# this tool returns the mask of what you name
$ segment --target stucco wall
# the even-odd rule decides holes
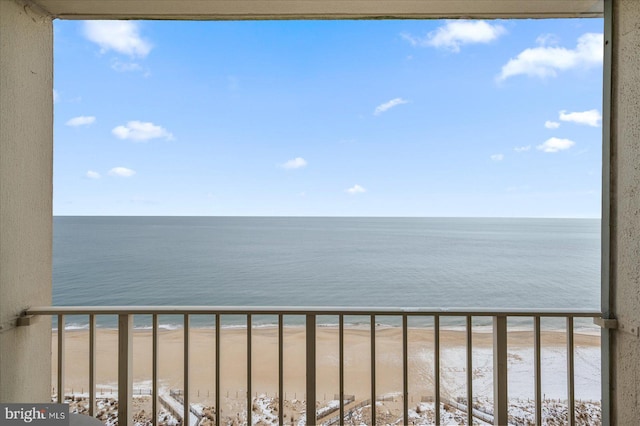
[[[640,340],[630,329],[640,327],[640,0],[616,0],[613,5],[612,86],[612,131],[611,135],[612,153],[612,216],[611,267],[613,272],[612,287],[613,311],[618,320],[619,329],[612,334],[612,357],[613,369],[612,380],[613,424],[626,425],[638,424],[640,417]]]
[[[52,177],[52,21],[11,0],[0,0],[0,289],[0,402],[47,402],[50,397],[51,368],[50,363],[51,339],[50,320],[42,318],[33,326],[15,328],[15,317],[27,306],[51,305]]]

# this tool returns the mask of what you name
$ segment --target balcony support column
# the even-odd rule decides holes
[[[30,2],[0,0],[0,330],[0,401],[4,403],[51,403],[51,360],[52,334],[50,317],[40,318],[27,327],[17,327],[17,322],[22,310],[30,307],[52,305],[52,222],[53,76],[53,29],[51,17]]]

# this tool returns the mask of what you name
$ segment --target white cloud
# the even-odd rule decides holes
[[[547,120],[544,125],[546,129],[556,129],[560,127],[560,123],[548,120]]]
[[[307,166],[307,162],[304,158],[298,157],[293,159],[292,159],[282,164],[281,167],[285,169],[295,169],[302,168]]]
[[[504,159],[504,155],[502,154],[494,154],[490,156],[491,160],[496,162],[501,161]]]
[[[544,78],[557,76],[557,72],[580,67],[585,68],[602,64],[603,58],[603,34],[597,33],[585,33],[577,40],[577,46],[573,49],[551,46],[541,46],[524,50],[515,58],[511,59],[502,68],[501,72],[497,78],[498,81],[503,81],[510,77],[521,75]]]
[[[602,117],[599,111],[595,109],[582,112],[574,112],[568,113],[564,110],[559,112],[559,119],[563,121],[586,125],[594,127],[599,127],[602,119]]]
[[[93,116],[80,116],[72,118],[65,123],[68,126],[74,127],[90,125],[94,123],[97,119]]]
[[[395,98],[391,100],[376,107],[373,114],[375,115],[379,115],[396,106],[408,103],[408,101],[401,98]]]
[[[111,68],[118,72],[125,72],[144,71],[141,65],[137,63],[133,62],[122,62],[114,58],[111,63]]]
[[[366,191],[366,189],[361,186],[357,184],[354,185],[354,186],[346,190],[346,192],[352,195],[355,195],[361,193],[365,193]]]
[[[109,170],[108,174],[111,176],[120,177],[131,177],[137,173],[133,170],[128,168],[122,167],[115,167],[110,170]]]
[[[118,126],[111,131],[117,137],[121,139],[129,139],[135,141],[147,141],[152,139],[163,138],[167,140],[173,140],[173,135],[162,127],[149,122],[130,121],[125,125]]]
[[[56,103],[60,100],[60,97],[58,92],[54,89],[53,90],[53,102]]]
[[[152,49],[152,45],[147,41],[142,39],[140,35],[140,27],[138,23],[133,21],[99,21],[85,21],[84,26],[84,34],[87,39],[99,45],[103,53],[111,50],[134,57],[146,57]]]
[[[86,177],[90,179],[100,179],[101,177],[100,173],[90,170],[86,172]]]
[[[414,46],[429,46],[449,50],[453,52],[459,52],[462,45],[484,43],[489,43],[506,33],[506,29],[502,25],[496,24],[491,24],[485,21],[455,20],[450,20],[444,25],[428,33],[425,38],[415,37],[405,33],[400,35],[406,40]]]
[[[536,43],[541,46],[558,45],[560,40],[557,35],[549,33],[545,33],[547,34],[542,34],[536,38]]]
[[[547,153],[553,153],[568,149],[575,145],[575,142],[568,139],[564,139],[553,137],[546,141],[542,144],[537,146],[537,149]]]
[[[516,147],[514,149],[515,152],[525,152],[530,150],[531,148],[531,146],[529,145],[526,146]]]

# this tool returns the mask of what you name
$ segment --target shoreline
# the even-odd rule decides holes
[[[574,323],[574,335],[585,335],[600,336],[600,327],[591,323],[587,326]],[[350,323],[344,322],[344,330],[351,329],[366,331],[371,329],[369,322],[358,322]],[[89,324],[65,323],[65,333],[80,331],[89,331]],[[492,324],[472,325],[473,334],[493,333],[493,328]],[[508,326],[508,333],[519,332],[533,332],[533,326],[519,324]],[[158,329],[164,331],[172,331],[183,330],[183,324],[170,323],[158,324]],[[466,331],[466,325],[462,324],[450,325],[444,325],[440,323],[439,331]],[[261,329],[278,329],[278,323],[254,323],[252,325],[252,330]],[[227,324],[219,326],[221,330],[247,330],[247,324]],[[376,323],[376,331],[387,329],[401,329],[402,325],[383,323]],[[191,322],[189,330],[216,330],[216,325],[195,325]],[[431,325],[408,325],[407,330],[418,330],[433,331],[435,327]],[[566,329],[562,327],[547,327],[543,325],[540,332],[565,333]],[[339,323],[316,323],[317,329],[338,329]],[[154,328],[150,325],[134,325],[133,332],[144,331],[150,331]],[[110,330],[117,331],[119,327],[112,325],[104,325],[96,324],[96,330]],[[305,329],[305,324],[284,324],[283,329]],[[53,325],[52,332],[56,333],[59,329]],[[576,320],[583,319],[590,320],[590,318],[576,318]]]
[[[215,328],[194,328],[189,329],[190,353],[190,390],[193,402],[211,403],[215,390]],[[231,400],[236,394],[243,395],[247,388],[247,334],[245,328],[220,328],[220,359],[221,363],[220,392]],[[370,397],[370,328],[344,327],[345,394],[354,394],[358,400]],[[252,393],[274,396],[278,388],[278,326],[252,328]],[[393,326],[376,328],[376,395],[398,393],[402,388],[402,328]],[[408,332],[409,394],[416,399],[433,394],[433,329],[409,327]],[[440,328],[441,359],[441,392],[451,396],[464,395],[466,379],[466,332]],[[533,397],[533,331],[508,331],[510,396]],[[599,396],[600,337],[592,334],[574,333],[576,373],[576,398],[598,400]],[[317,394],[319,399],[331,399],[339,390],[339,358],[338,327],[316,327],[317,355]],[[566,332],[544,330],[541,334],[543,349],[543,391],[547,397],[561,398],[566,388]],[[284,326],[284,386],[287,399],[300,399],[305,390],[305,326]],[[89,330],[65,330],[65,392],[88,390]],[[159,374],[160,388],[182,389],[184,331],[159,329]],[[111,328],[96,328],[96,381],[98,388],[111,389],[116,385],[118,332]],[[492,336],[490,332],[476,331],[474,326],[473,340],[474,394],[492,396]],[[152,335],[151,329],[135,329],[133,333],[133,371],[134,389],[151,389]],[[52,387],[57,384],[57,331],[52,332]]]

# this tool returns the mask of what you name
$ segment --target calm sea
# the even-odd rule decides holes
[[[55,305],[290,305],[401,307],[570,308],[598,309],[600,293],[600,220],[594,219],[360,218],[223,217],[54,217],[53,298]]]

